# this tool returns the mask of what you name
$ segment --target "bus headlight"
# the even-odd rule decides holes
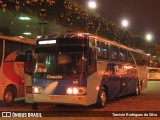
[[[67,94],[72,94],[72,92],[73,92],[71,88],[68,88],[67,90]]]
[[[43,92],[43,88],[38,86],[26,86],[26,93],[31,93],[38,94]]]
[[[77,88],[73,88],[73,94],[78,94],[78,89]]]
[[[82,94],[86,94],[87,91],[85,87],[69,87],[68,89],[67,87],[66,94],[75,94],[73,95]]]
[[[43,88],[38,86],[33,86],[32,89],[32,93],[38,94],[43,92]]]

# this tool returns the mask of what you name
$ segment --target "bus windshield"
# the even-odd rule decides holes
[[[61,46],[57,47],[37,48],[35,54],[35,67],[34,72],[37,73],[42,73],[59,74],[69,74],[67,73],[74,74],[81,73],[85,70],[82,68],[85,68],[83,63],[84,63],[83,47],[81,46],[74,46],[76,47],[70,46]]]

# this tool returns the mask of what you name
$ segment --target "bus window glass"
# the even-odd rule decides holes
[[[137,65],[140,65],[140,54],[136,53],[135,52],[134,57],[136,61]]]
[[[109,59],[109,55],[108,52],[109,54],[109,49],[108,44],[101,42],[98,41],[97,44],[97,58],[100,59],[108,60]]]
[[[131,52],[128,51],[128,62],[130,63],[134,63],[133,58],[132,59],[133,52],[131,56]]]
[[[127,61],[126,57],[127,59],[127,51],[123,49],[120,49],[119,56],[119,60],[123,62],[126,62]]]
[[[88,60],[89,60],[88,70],[89,74],[93,73],[96,69],[96,49],[92,47],[93,48],[89,47],[89,56]]]
[[[95,47],[95,39],[94,38],[90,38],[89,41],[89,46],[91,47]]]
[[[57,47],[51,48],[53,47],[48,47],[44,49],[37,49],[36,54],[36,65],[35,72],[51,73],[56,74],[67,74],[71,73],[74,74],[78,73],[82,73],[85,67],[83,67],[83,65],[84,57],[82,53],[83,49],[83,47],[79,46],[80,47],[75,46],[77,47],[63,46],[58,46],[60,47],[55,48]]]
[[[119,54],[119,48],[115,46],[111,46],[111,60],[116,61],[118,61],[119,57],[118,58]]]
[[[140,65],[144,64],[143,63],[143,58],[142,60],[143,54],[137,53],[135,53],[134,56],[135,59],[137,64]]]
[[[2,60],[3,48],[3,42],[4,41],[0,40],[0,68],[1,66]]]
[[[6,47],[5,56],[5,61],[14,61],[14,60],[18,61],[22,61],[22,63],[25,59],[25,51],[29,50],[34,46],[29,45],[31,46],[22,43],[18,43],[11,41],[6,41],[5,47],[6,45],[5,49]],[[13,57],[12,58],[7,56],[12,55]]]
[[[94,38],[90,38],[89,41],[89,45],[88,54],[89,52],[88,59],[88,64],[89,62],[88,67],[88,73],[90,74],[96,70],[96,55],[95,42],[96,40]]]

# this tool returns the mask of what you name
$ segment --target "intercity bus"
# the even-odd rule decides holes
[[[148,67],[148,80],[160,80],[160,68],[156,67]]]
[[[87,33],[66,33],[68,34],[50,35],[42,36],[39,40],[38,38],[34,51],[26,52],[27,60],[25,67],[25,101],[32,104],[33,109],[37,109],[37,104],[40,103],[46,102],[58,104],[67,104],[87,106],[93,104],[97,105],[99,107],[104,107],[108,100],[118,97],[126,95],[131,94],[139,95],[142,91],[147,85],[147,71],[148,59],[146,53],[140,50],[134,49],[131,48],[110,40],[94,35]]]
[[[27,50],[31,50],[35,44],[35,40],[28,39],[16,36],[15,37],[7,36],[0,36],[0,90],[0,106],[8,106],[12,104],[14,102],[15,98],[18,99],[23,97],[24,100],[24,69],[25,51]]]

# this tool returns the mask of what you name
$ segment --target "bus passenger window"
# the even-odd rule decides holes
[[[119,57],[119,48],[115,46],[111,46],[111,60],[116,61],[118,61]]]
[[[3,51],[2,53],[3,49],[3,42],[4,41],[0,40],[0,65],[1,67],[2,59],[2,55]]]
[[[91,38],[89,40],[89,46],[91,47],[95,47],[95,39]]]
[[[95,52],[96,54],[95,50],[96,52],[95,48],[89,48],[89,59],[88,72],[89,74],[93,73],[96,69],[96,57]]]
[[[136,64],[139,65],[143,64],[141,62],[141,54],[137,53],[136,54],[135,52],[134,57],[136,61]]]
[[[15,57],[15,61],[24,62],[26,61],[26,56],[24,55],[18,54],[16,58]]]
[[[132,59],[133,52],[131,56],[131,54],[128,50],[128,59],[127,59],[129,63],[134,63],[133,58]]]
[[[126,57],[127,59],[127,51],[123,49],[120,49],[119,56],[119,60],[123,62],[126,62],[127,61]]]
[[[109,59],[109,55],[108,52],[109,54],[109,49],[108,44],[101,42],[98,41],[97,44],[97,58],[100,59],[108,60]]]

